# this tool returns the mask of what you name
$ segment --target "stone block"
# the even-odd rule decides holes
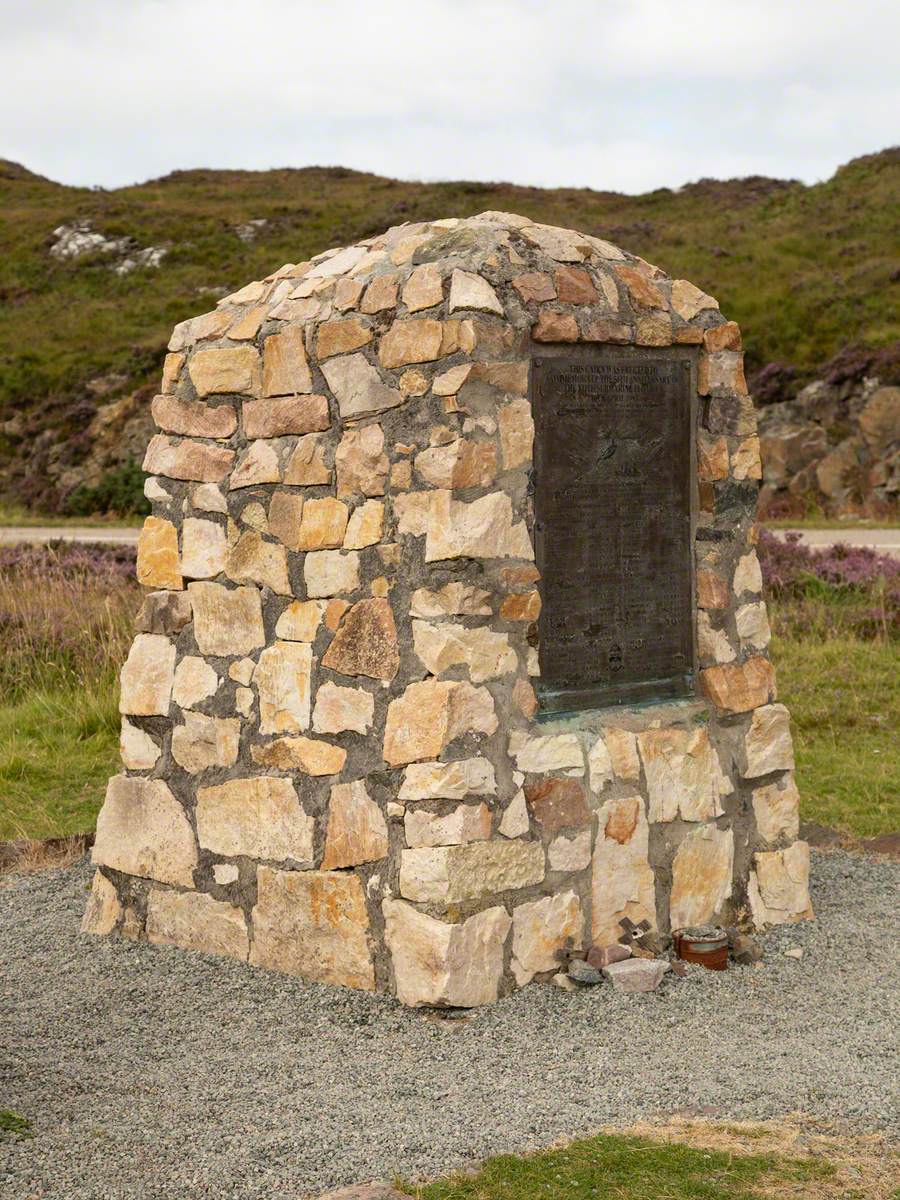
[[[503,951],[512,921],[505,909],[499,906],[482,911],[457,924],[442,922],[401,901],[386,899],[383,903],[386,943],[391,954],[396,992],[400,1002],[412,1006],[430,1005],[437,1006],[470,1007],[492,1003],[497,999],[503,971]]]
[[[175,643],[163,635],[139,633],[135,638],[121,672],[121,682],[119,710],[122,714],[139,716],[168,715],[174,678],[174,668],[176,653]]]
[[[646,779],[649,798],[649,822],[673,821],[679,817],[686,821],[708,821],[722,814],[721,796],[724,782],[720,762],[704,727],[689,730],[679,729],[647,730],[638,735],[638,744]]]
[[[706,668],[700,671],[701,685],[705,693],[713,702],[719,710],[725,713],[739,713],[748,711],[767,704],[774,697],[775,685],[774,671],[770,661],[760,656],[749,657],[743,664],[728,664]]]
[[[301,486],[323,485],[331,482],[332,470],[326,463],[325,456],[326,448],[324,440],[320,435],[311,434],[299,438],[285,466],[283,481],[286,485]]]
[[[316,351],[319,361],[360,348],[372,340],[372,330],[357,319],[350,319],[326,321],[319,325],[317,334]]]
[[[276,484],[282,481],[282,469],[276,443],[266,440],[258,440],[251,442],[229,478],[229,490],[233,491],[248,487],[266,484]]]
[[[631,958],[616,962],[612,962],[603,968],[603,974],[613,985],[616,990],[628,994],[653,991],[657,989],[665,973],[669,968],[669,962],[662,960],[638,958]]]
[[[323,550],[307,553],[304,560],[304,575],[308,597],[313,598],[327,597],[354,592],[359,587],[359,555],[356,551],[345,552],[337,550]]]
[[[360,494],[371,497],[383,495],[389,471],[389,461],[384,451],[384,434],[380,425],[375,424],[349,430],[344,433],[335,455],[335,464],[337,475],[337,493],[339,497],[349,497]]]
[[[182,534],[181,572],[189,579],[199,580],[212,578],[224,570],[227,553],[226,535],[224,526],[213,521],[196,518],[186,518],[183,523]]]
[[[783,704],[769,704],[754,710],[749,726],[743,738],[737,740],[735,755],[739,772],[743,778],[756,778],[774,771],[792,770],[795,766],[790,726],[790,714]]]
[[[405,399],[400,390],[385,383],[375,366],[368,361],[363,354],[357,352],[333,358],[321,363],[320,367],[331,391],[338,403],[341,419],[346,420],[383,412],[402,404]]]
[[[654,928],[657,924],[654,874],[649,861],[649,826],[641,797],[634,795],[608,800],[598,812],[598,829],[592,865],[592,941],[603,945],[615,943],[621,934],[620,921],[625,917],[637,924],[645,920]]]
[[[193,872],[198,863],[195,837],[185,812],[163,780],[118,775],[109,780],[103,805],[97,820],[96,836],[92,854],[92,863],[132,875],[186,887],[193,887]]]
[[[446,905],[486,897],[540,883],[545,875],[544,852],[539,843],[517,841],[488,841],[459,845],[409,849],[402,851],[400,873],[400,893],[405,898],[414,901]]]
[[[200,847],[226,857],[245,856],[261,860],[292,861],[302,866],[312,865],[314,821],[301,807],[291,780],[269,776],[234,779],[222,784],[199,788],[197,792],[196,819]]]
[[[426,263],[415,268],[404,285],[402,293],[403,302],[411,313],[434,307],[443,302],[443,284],[440,271],[436,264]]]
[[[260,732],[264,734],[290,733],[306,729],[309,725],[312,660],[312,649],[309,644],[296,642],[277,642],[261,651],[254,675],[254,682],[258,691],[260,708]]]
[[[303,326],[293,326],[266,338],[263,347],[263,365],[262,396],[267,397],[289,396],[312,393],[312,380],[305,349]]]
[[[250,955],[251,964],[296,975],[318,982],[374,991],[374,970],[369,942],[369,923],[362,883],[355,874],[322,871],[287,872],[261,866],[258,872],[258,901],[252,912],[253,943]]]
[[[80,932],[103,936],[113,932],[123,912],[115,886],[99,870],[94,872],[88,904],[81,922]]]
[[[432,624],[421,620],[412,620],[413,641],[415,653],[431,675],[438,676],[457,665],[465,666],[473,683],[478,683],[514,672],[518,667],[518,656],[510,644],[508,634],[491,630],[483,626],[469,627],[446,622]]]
[[[182,436],[225,440],[237,430],[237,417],[234,409],[229,403],[212,406],[202,402],[186,400],[163,394],[155,397],[151,404],[151,413],[156,424],[162,431]]]
[[[275,739],[262,745],[251,745],[251,759],[261,766],[318,776],[339,774],[346,762],[347,752],[343,748],[321,740],[302,736],[290,736]]]
[[[216,693],[220,682],[218,674],[203,658],[196,656],[187,656],[179,662],[175,672],[171,699],[182,709],[191,709]]]
[[[792,776],[786,776],[777,782],[753,789],[750,797],[758,831],[761,837],[771,845],[783,840],[795,840],[799,833],[799,794]]]
[[[245,915],[241,909],[198,892],[182,892],[151,889],[148,897],[146,930],[148,942],[168,945],[246,960],[250,951]]]
[[[578,780],[565,778],[547,778],[525,785],[524,791],[531,816],[545,833],[556,833],[565,828],[580,828],[590,823],[590,812],[587,806],[583,786]]]
[[[174,634],[180,632],[191,619],[191,610],[190,599],[186,591],[157,591],[145,596],[142,606],[135,619],[136,631],[157,634]]]
[[[549,869],[553,871],[574,872],[581,871],[591,864],[591,828],[585,828],[571,837],[561,835],[555,838],[548,847],[548,859]]]
[[[812,918],[813,912],[808,892],[810,859],[808,843],[796,840],[788,849],[755,854],[748,885],[748,896],[754,923],[757,929]]]
[[[534,553],[525,523],[514,521],[510,496],[502,492],[492,493],[468,503],[453,500],[450,491],[440,490],[431,494],[428,510],[425,562],[463,557],[492,559],[509,557],[533,560]]]
[[[220,482],[227,477],[234,463],[235,452],[227,448],[189,440],[182,440],[176,443],[164,435],[155,435],[150,441],[141,467],[147,474],[164,476],[172,479],[202,482]]]
[[[228,588],[222,585],[206,582],[188,584],[194,623],[194,632],[200,654],[214,656],[233,656],[246,655],[265,645],[266,640],[262,619],[260,592],[254,587]]]
[[[541,773],[560,771],[580,775],[584,775],[584,753],[579,738],[573,734],[531,735],[524,731],[514,730],[509,737],[509,751],[516,761],[517,768],[521,771],[531,773]]]
[[[573,891],[567,891],[516,906],[513,914],[511,967],[518,986],[524,986],[538,973],[557,970],[559,963],[558,953],[565,948],[580,949],[583,943],[584,919],[579,899]]]
[[[121,723],[119,748],[123,765],[129,770],[149,770],[154,767],[161,753],[160,748],[152,737],[144,730],[133,724],[123,717]]]
[[[672,884],[670,896],[670,926],[673,931],[690,926],[710,923],[719,915],[732,892],[734,856],[734,837],[731,829],[721,830],[712,824],[695,827],[679,844],[672,865]]]
[[[327,398],[321,395],[309,394],[276,398],[271,397],[245,402],[242,407],[242,416],[245,436],[249,439],[264,439],[295,435],[305,435],[329,429],[331,424]]]
[[[236,718],[215,718],[196,712],[185,712],[182,724],[175,726],[172,731],[171,750],[175,762],[189,773],[195,774],[214,767],[229,767],[237,761],[241,722]]]
[[[348,550],[357,550],[378,543],[382,537],[385,507],[382,502],[375,500],[367,500],[352,511],[349,520],[343,542],[343,549]]]
[[[369,796],[364,781],[358,780],[351,783],[335,785],[331,787],[324,855],[321,866],[323,871],[352,866],[385,858],[388,852],[387,825],[381,809]]]
[[[390,370],[408,365],[432,361],[440,357],[443,332],[441,321],[421,317],[421,319],[396,320],[388,331],[381,337],[378,354],[381,365]]]
[[[325,605],[322,600],[303,601],[293,600],[278,618],[275,628],[276,637],[283,640],[307,642],[314,642],[323,618]]]
[[[227,348],[200,350],[194,352],[188,363],[188,373],[199,397],[215,394],[232,394],[255,395],[259,393],[259,355],[255,347],[243,346],[236,348]]]
[[[179,568],[178,537],[176,528],[170,521],[149,515],[145,520],[138,540],[136,570],[138,581],[142,586],[177,590],[182,588],[182,576]]]
[[[491,813],[485,803],[473,804],[458,804],[449,812],[441,815],[422,809],[407,811],[405,815],[405,835],[408,848],[415,848],[466,844],[473,841],[483,841],[490,838],[492,827]]]
[[[402,695],[391,702],[388,709],[384,739],[384,757],[391,767],[437,757],[449,743],[465,733],[494,733],[498,724],[492,697],[485,687],[475,687],[468,682],[427,680],[408,685]]]
[[[496,795],[497,787],[493,765],[485,758],[468,758],[445,763],[439,762],[427,762],[413,763],[406,767],[398,796],[399,800],[408,801],[440,799],[463,799],[470,795]]]

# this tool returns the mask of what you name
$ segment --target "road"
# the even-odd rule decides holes
[[[43,543],[57,539],[70,541],[118,544],[136,544],[139,533],[138,527],[92,526],[47,526],[28,527],[0,527],[0,545],[27,542]],[[880,529],[856,528],[844,529],[801,530],[801,542],[813,547],[828,547],[840,542],[855,546],[870,547],[900,560],[900,528]],[[771,531],[781,538],[791,531],[783,528]]]

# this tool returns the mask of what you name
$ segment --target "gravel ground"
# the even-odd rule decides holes
[[[545,1145],[557,1137],[676,1111],[752,1120],[800,1111],[869,1128],[896,1129],[898,1095],[891,1033],[898,1028],[898,965],[893,942],[900,864],[837,852],[814,856],[814,900],[818,921],[767,935],[765,966],[716,974],[695,967],[684,982],[669,977],[657,994],[623,997],[604,986],[571,994],[538,985],[463,1020],[436,1019],[368,994],[330,989],[199,954],[78,935],[89,877],[87,865],[0,880],[0,1105],[29,1117],[35,1136],[20,1141],[0,1132],[0,1197],[90,1200],[300,1197],[359,1180],[435,1174],[499,1152]],[[790,944],[804,948],[801,962],[783,955]]]

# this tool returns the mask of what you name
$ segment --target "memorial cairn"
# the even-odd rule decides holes
[[[152,511],[140,537],[137,572],[147,594],[121,680],[123,773],[111,779],[98,823],[86,929],[221,954],[325,983],[392,992],[407,1005],[477,1006],[558,971],[567,957],[619,958],[618,942],[710,923],[758,928],[810,916],[807,845],[800,841],[788,711],[777,701],[754,525],[760,466],[754,412],[743,378],[740,332],[709,295],[597,237],[490,211],[476,217],[411,224],[278,270],[174,329],[153,414],[158,429],[144,459]]]

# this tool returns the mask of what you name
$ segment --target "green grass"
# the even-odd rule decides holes
[[[867,837],[900,830],[900,754],[896,751],[900,717],[900,644],[882,639],[864,641],[849,635],[829,638],[777,636],[770,649],[776,667],[780,699],[789,707],[793,721],[797,781],[801,796],[802,818],[820,822],[854,835]]]
[[[31,1131],[31,1122],[26,1118],[10,1110],[0,1109],[0,1134],[9,1133],[19,1138],[32,1136]]]
[[[877,520],[859,517],[844,519],[830,518],[823,515],[791,519],[767,519],[761,523],[766,529],[832,530],[838,532],[850,529],[879,530],[894,529],[899,528],[897,520]]]
[[[689,278],[719,299],[723,312],[742,325],[749,371],[773,359],[792,364],[807,376],[850,341],[881,347],[899,338],[900,284],[894,271],[897,254],[896,196],[900,190],[900,150],[888,150],[847,163],[831,179],[814,186],[774,181],[710,181],[633,196],[582,189],[537,189],[501,183],[411,183],[333,167],[261,172],[195,170],[112,191],[65,187],[0,161],[0,308],[4,350],[0,355],[0,427],[15,419],[0,437],[0,476],[9,468],[2,489],[35,506],[57,507],[62,499],[40,472],[27,469],[28,452],[44,429],[53,429],[69,455],[86,451],[85,424],[97,402],[87,385],[91,379],[119,377],[103,401],[146,387],[148,400],[156,384],[172,325],[215,306],[217,295],[328,248],[372,235],[396,223],[500,209],[601,235],[662,266],[674,277]],[[102,254],[61,263],[49,256],[48,239],[55,226],[84,218],[109,237],[129,235],[141,246],[166,244],[170,249],[160,268],[115,277]],[[257,217],[269,221],[254,243],[243,243],[235,226]]]
[[[142,525],[144,518],[138,515],[124,516],[111,515],[101,516],[96,515],[84,516],[62,516],[57,513],[46,513],[34,512],[23,505],[0,501],[0,527],[32,528],[36,527],[81,528],[86,527],[102,529],[108,527],[131,527],[138,528]]]
[[[421,1188],[405,1188],[419,1200],[605,1200],[742,1200],[754,1200],[761,1195],[758,1187],[766,1187],[768,1196],[797,1196],[797,1185],[830,1178],[834,1169],[819,1159],[799,1159],[770,1154],[738,1155],[727,1152],[622,1135],[602,1135],[570,1143],[566,1147],[523,1157],[506,1155],[490,1159],[476,1175],[458,1174],[428,1184]]]
[[[89,831],[94,827],[108,777],[118,769],[119,720],[115,676],[111,673],[87,687],[34,690],[16,702],[0,708],[0,839],[53,837]]]

